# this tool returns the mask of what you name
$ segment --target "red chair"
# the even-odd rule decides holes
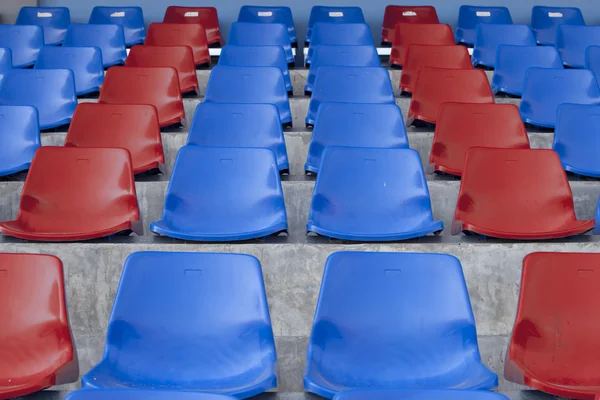
[[[192,49],[188,46],[143,46],[140,45],[132,47],[124,65],[131,67],[171,67],[177,69],[179,80],[179,85],[182,93],[198,91],[199,86],[196,73],[196,66],[194,61]]]
[[[87,240],[120,234],[128,234],[132,231],[141,234],[140,216],[135,189],[131,157],[126,149],[75,148],[59,147],[40,147],[34,157],[23,188],[18,214],[15,221],[0,222],[0,233],[27,240],[50,241],[72,241]]]
[[[494,98],[486,75],[483,70],[467,69],[446,69],[426,67],[420,70],[417,76],[409,109],[407,123],[411,124],[416,120],[436,124],[440,105],[447,102],[468,103],[494,103]]]
[[[394,30],[397,23],[433,24],[438,24],[439,22],[438,16],[436,10],[433,6],[406,6],[388,5],[385,10],[383,22],[382,37],[382,43],[387,44],[391,43],[394,36]]]
[[[189,46],[193,52],[194,61],[196,66],[206,66],[210,65],[210,56],[206,34],[203,26],[199,24],[185,24],[163,23],[152,23],[149,27],[144,44],[148,46]]]
[[[571,189],[557,153],[552,150],[540,149],[504,149],[475,147],[467,152],[456,209],[452,233],[457,235],[461,231],[492,237],[517,240],[537,240],[562,238],[584,233],[594,228],[594,220],[576,220]]]
[[[55,385],[75,382],[79,377],[79,368],[77,354],[71,333],[66,305],[64,278],[62,262],[56,257],[49,255],[0,253],[0,292],[2,296],[0,303],[1,338],[0,343],[0,399],[24,396]]]
[[[149,105],[137,105],[86,103],[80,103],[76,109],[66,137],[65,146],[74,147],[123,148],[129,151],[132,158],[134,174],[159,169],[161,164],[165,163],[158,116],[155,106]]]
[[[600,348],[600,320],[597,313],[600,306],[600,253],[533,253],[524,257],[517,315],[504,366],[504,376],[510,381],[558,396],[576,399],[597,399],[600,385],[600,366],[597,361]]]
[[[222,41],[219,24],[217,10],[213,7],[191,7],[169,6],[165,13],[163,21],[165,23],[188,24],[201,24],[205,30],[207,39],[209,45],[216,45],[220,46]]]
[[[510,104],[478,104],[456,103],[444,103],[440,105],[430,158],[430,162],[436,171],[458,176],[462,175],[465,157],[468,150],[472,147],[515,148],[529,149],[530,145],[528,136],[517,106]]]
[[[466,47],[453,45],[448,46],[426,45],[409,45],[406,55],[406,61],[403,67],[400,82],[400,89],[404,92],[412,93],[414,89],[414,85],[417,75],[421,68],[426,67],[433,67],[451,69],[472,69],[472,65],[471,58]]]
[[[155,106],[158,112],[160,126],[163,127],[176,124],[185,124],[185,115],[177,71],[173,68],[162,67],[158,68],[118,67],[112,67],[107,71],[99,98],[99,103],[120,104],[146,104]]]
[[[446,46],[455,45],[455,41],[453,35],[452,30],[448,24],[426,24],[400,23],[395,25],[394,39],[390,55],[389,62],[392,66],[403,66],[406,61],[406,54],[409,46],[418,44],[425,45],[433,45]]]

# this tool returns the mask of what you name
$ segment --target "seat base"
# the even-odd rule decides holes
[[[119,233],[128,231],[137,233],[139,235],[143,235],[143,227],[140,221],[128,221],[116,226],[92,232],[70,232],[66,233],[52,232],[31,232],[20,229],[19,220],[0,222],[0,233],[21,239],[35,241],[60,242],[80,241],[96,239],[119,234]]]
[[[320,235],[342,240],[372,242],[396,241],[412,239],[422,237],[431,234],[438,234],[444,229],[443,222],[439,221],[434,221],[431,225],[420,229],[408,232],[401,232],[386,234],[354,234],[343,232],[332,231],[327,229],[321,228],[310,222],[307,225],[307,231],[316,233]]]
[[[179,231],[169,227],[167,223],[163,220],[150,223],[150,230],[154,233],[162,236],[166,236],[177,239],[193,241],[210,242],[223,242],[249,240],[283,233],[287,233],[288,226],[287,222],[282,222],[273,226],[258,230],[258,231],[221,234],[217,234],[204,232],[187,232]]]
[[[519,232],[500,232],[466,223],[460,223],[459,221],[455,221],[456,226],[453,229],[453,234],[458,234],[454,232],[462,231],[466,233],[473,233],[489,237],[513,240],[545,240],[565,238],[578,235],[584,234],[590,231],[594,228],[595,222],[591,220],[578,221],[573,221],[572,225],[559,230],[543,232],[529,232],[525,233]]]

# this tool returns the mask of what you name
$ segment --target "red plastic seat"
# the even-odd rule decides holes
[[[143,46],[140,45],[132,47],[124,65],[131,67],[171,67],[176,69],[178,73],[180,90],[183,93],[194,91],[198,91],[199,86],[196,73],[196,66],[194,61],[192,49],[188,46]]]
[[[23,396],[59,384],[75,382],[79,377],[79,368],[77,354],[71,333],[66,305],[63,269],[62,262],[56,257],[49,255],[0,253],[0,292],[2,296],[0,303],[1,338],[0,345],[0,398],[4,399]]]
[[[220,34],[220,30],[217,11],[215,7],[191,7],[169,6],[165,13],[163,21],[165,23],[190,24],[198,24],[202,25],[206,32],[206,36],[209,44],[221,45],[222,39]]]
[[[50,241],[73,241],[94,239],[134,231],[141,234],[140,218],[133,175],[131,157],[128,151],[124,149],[74,148],[62,147],[40,147],[34,157],[23,188],[18,214],[15,221],[0,222],[0,233],[27,240]]]
[[[468,150],[472,147],[515,148],[529,149],[530,145],[528,136],[517,106],[510,104],[478,104],[456,103],[442,103],[440,107],[430,157],[430,163],[434,165],[434,170],[458,176],[462,175],[465,157]]]
[[[463,231],[498,238],[518,240],[536,240],[562,238],[584,233],[594,228],[594,220],[577,220],[574,210],[574,204],[571,189],[557,153],[552,150],[540,149],[504,149],[476,147],[467,152],[453,226],[453,234]]]
[[[444,46],[455,45],[455,41],[453,35],[452,30],[448,24],[426,24],[400,23],[395,25],[394,39],[389,60],[390,64],[396,66],[403,66],[406,61],[406,53],[410,45],[437,45]]]
[[[440,105],[447,102],[468,103],[494,103],[494,98],[486,75],[483,70],[467,69],[447,69],[424,67],[418,72],[409,109],[407,124],[412,124],[414,120],[423,121],[436,124]]]
[[[600,253],[530,253],[524,258],[517,315],[504,366],[504,376],[510,381],[558,396],[576,399],[593,399],[600,391],[600,366],[597,361],[600,348],[600,319],[596,316],[600,305]]]
[[[113,67],[107,71],[99,98],[99,103],[120,104],[147,104],[155,106],[158,112],[160,126],[163,127],[185,122],[185,115],[177,71],[173,68],[161,67],[149,68],[127,67]]]
[[[402,91],[412,93],[418,72],[424,67],[433,67],[451,69],[472,69],[472,65],[471,58],[466,47],[453,45],[447,46],[425,45],[409,45],[406,55],[406,61],[403,67],[400,82],[400,88]]]
[[[148,46],[188,46],[192,49],[194,60],[196,66],[205,66],[210,65],[210,56],[206,34],[203,26],[199,24],[186,24],[164,23],[152,23],[149,27],[144,44]]]
[[[438,24],[439,22],[438,16],[436,10],[433,6],[408,6],[388,5],[385,10],[383,22],[382,37],[382,43],[391,43],[394,36],[394,31],[396,23],[434,24]]]
[[[76,147],[125,148],[131,153],[134,174],[156,169],[165,162],[158,118],[158,114],[155,107],[150,105],[134,105],[87,103],[80,103],[76,109],[65,140],[65,146]]]

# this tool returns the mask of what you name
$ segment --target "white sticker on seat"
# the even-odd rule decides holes
[[[189,11],[191,12],[186,12],[184,15],[184,17],[197,17],[199,16],[199,12],[197,11],[193,12]]]
[[[402,16],[406,16],[410,17],[417,16],[417,13],[413,11],[404,11],[402,14]]]
[[[548,15],[550,18],[562,18],[563,16],[564,15],[560,12],[549,12]]]
[[[110,15],[112,17],[125,17],[125,12],[123,11],[119,12],[115,12]]]
[[[47,18],[52,17],[52,13],[48,12],[38,12],[37,15],[38,18]]]
[[[491,16],[491,12],[481,11],[477,11],[476,14],[477,17],[489,17]]]
[[[273,12],[269,11],[265,11],[261,12],[258,12],[258,16],[261,17],[269,17],[273,16]]]
[[[329,12],[329,16],[332,17],[343,17],[344,15],[344,13],[342,12]]]

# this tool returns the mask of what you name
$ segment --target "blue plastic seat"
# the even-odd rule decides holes
[[[327,147],[336,146],[376,148],[410,148],[400,108],[393,104],[326,103],[321,104],[319,108],[316,121],[308,150],[308,156],[305,166],[305,171],[317,174],[320,168],[323,152]]]
[[[324,66],[319,68],[319,72],[315,82],[313,93],[310,102],[306,122],[306,126],[314,126],[319,106],[322,102],[396,104],[392,86],[387,69],[380,67],[336,67]]]
[[[44,45],[43,29],[39,25],[16,25],[0,24],[0,47],[9,48],[12,54],[12,68],[23,68],[32,66],[36,61],[39,51]]]
[[[152,389],[155,394],[165,390],[221,394],[242,398],[254,396],[276,386],[276,352],[260,262],[253,256],[241,254],[213,253],[137,252],[129,256],[125,263],[109,321],[104,355],[100,362],[82,377],[82,388],[113,389]]]
[[[202,146],[269,148],[276,154],[279,172],[289,172],[289,164],[283,131],[281,126],[277,107],[272,104],[256,104],[218,103],[202,102],[196,108],[188,137],[187,144]]]
[[[556,47],[559,52],[564,65],[573,68],[585,68],[586,49],[590,46],[600,44],[600,26],[559,25],[557,29]]]
[[[65,400],[235,400],[235,397],[207,393],[178,391],[158,390],[146,389],[148,390],[112,389],[84,389],[72,392],[67,395]]]
[[[263,46],[270,45],[281,46],[285,51],[287,63],[293,66],[294,60],[290,40],[286,25],[274,23],[266,24],[260,23],[238,22],[233,22],[230,31],[228,38],[228,44],[233,45],[244,45]]]
[[[522,99],[520,105],[520,114],[525,123],[548,128],[555,128],[558,107],[564,103],[587,104],[600,104],[600,90],[594,74],[588,70],[563,69],[529,68],[526,73]]]
[[[39,117],[39,126],[41,130],[50,129],[70,123],[71,118],[77,105],[74,76],[72,71],[66,69],[48,70],[13,69],[7,71],[0,87],[0,105],[9,105],[32,106],[37,108]]]
[[[366,23],[361,7],[345,7],[323,6],[313,6],[309,18],[305,40],[305,43],[310,43],[312,39],[313,28],[315,24],[320,22],[344,24],[353,23],[359,23],[363,24]]]
[[[269,23],[280,23],[287,26],[288,32],[292,45],[297,46],[297,36],[291,9],[285,6],[257,6],[245,5],[240,8],[237,22]]]
[[[357,389],[338,393],[333,400],[432,400],[509,400],[509,398],[502,394],[488,391],[478,390],[459,390],[453,389],[449,390],[429,389]]]
[[[585,25],[583,14],[579,8],[571,7],[558,7],[534,6],[532,10],[531,21],[531,26],[536,36],[537,43],[541,45],[549,45],[554,46],[556,43],[557,27],[560,25]]]
[[[57,45],[62,44],[68,27],[70,23],[70,12],[68,8],[64,7],[21,7],[15,23],[17,25],[39,25],[43,28],[44,45]]]
[[[336,239],[373,242],[406,240],[441,232],[443,228],[443,222],[434,220],[428,188],[419,153],[411,149],[389,149],[346,147],[328,147],[323,151],[321,165],[317,177],[307,224],[307,231]]]
[[[479,24],[476,28],[476,38],[472,58],[474,66],[482,66],[494,69],[497,55],[497,50],[500,45],[536,46],[535,38],[530,27],[526,25],[500,24]]]
[[[526,70],[531,67],[550,68],[557,68],[559,69],[563,67],[558,51],[554,47],[548,46],[528,46],[500,45],[498,49],[494,74],[491,84],[492,89],[494,93],[505,93],[516,96],[521,96],[523,91]]]
[[[585,68],[590,70],[593,72],[597,79],[600,78],[600,45],[598,46],[588,46],[586,53],[586,61]]]
[[[429,253],[338,252],[332,254],[326,262],[309,343],[304,386],[306,390],[327,398],[345,390],[371,388],[388,389],[490,389],[498,385],[498,377],[482,363],[478,348],[475,322],[460,261],[452,255]],[[393,399],[406,399],[402,395]]]
[[[458,23],[455,34],[455,39],[457,43],[463,43],[470,46],[475,45],[476,33],[476,27],[480,24],[513,24],[510,12],[507,7],[496,7],[476,6],[462,5],[459,9]]]
[[[264,103],[276,105],[279,111],[280,121],[283,126],[292,126],[292,118],[284,77],[280,69],[276,67],[237,67],[218,65],[211,70],[204,101],[222,103]]]
[[[283,47],[274,45],[264,46],[233,45],[229,44],[222,49],[219,59],[219,64],[229,66],[238,66],[265,67],[269,66],[279,68],[283,74],[287,91],[289,95],[293,95],[293,89],[285,53]]]
[[[36,69],[70,69],[74,73],[76,92],[77,95],[82,95],[94,92],[98,92],[104,80],[104,71],[101,50],[96,47],[55,47],[45,46],[40,52],[34,67]]]
[[[285,232],[288,228],[286,211],[276,157],[271,149],[184,146],[178,154],[166,195],[162,221],[151,222],[150,229],[157,234],[185,240],[206,241],[235,241],[252,239]]]
[[[335,23],[316,23],[313,29],[312,38],[305,61],[306,64],[311,64],[315,47],[321,45],[367,46],[373,46],[373,42],[370,29],[368,25],[363,23],[333,24]]]
[[[0,85],[6,71],[12,69],[12,53],[10,49],[11,48],[4,48],[0,47]]]
[[[101,49],[103,62],[104,67],[123,64],[127,56],[125,42],[123,26],[114,24],[71,24],[67,30],[65,40],[63,45],[71,47],[97,47]]]
[[[0,176],[10,175],[21,171],[28,170],[34,155],[37,150],[41,145],[37,111],[34,107],[26,106],[0,106]]]
[[[143,11],[141,7],[111,7],[95,6],[92,11],[89,20],[89,24],[117,24],[123,27],[126,46],[134,46],[132,45],[143,43],[146,35],[144,21]]]

